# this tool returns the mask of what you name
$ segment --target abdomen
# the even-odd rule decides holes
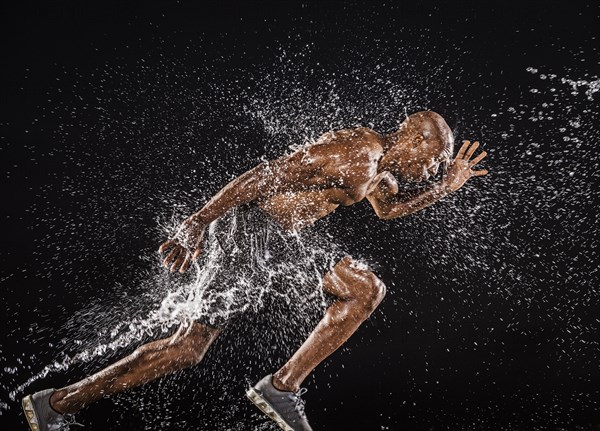
[[[306,226],[310,225],[334,211],[339,205],[330,201],[327,195],[327,190],[321,191],[309,191],[278,194],[259,202],[259,207],[286,229],[294,230],[298,230]]]

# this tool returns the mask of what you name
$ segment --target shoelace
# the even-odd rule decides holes
[[[298,391],[291,395],[292,398],[295,404],[295,409],[299,414],[300,416],[304,416],[304,412],[305,402],[301,397],[302,395],[306,393],[308,389],[306,388],[300,388]]]
[[[47,424],[50,431],[69,431],[71,425],[80,427],[84,427],[84,425],[80,423],[76,422],[75,416],[72,414],[64,414],[59,417],[55,422]]]
[[[84,425],[80,423],[77,422],[74,415],[72,414],[64,414],[65,422],[68,426],[74,425],[72,426],[84,427]]]

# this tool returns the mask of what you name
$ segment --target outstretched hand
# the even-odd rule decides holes
[[[483,151],[477,156],[474,159],[470,160],[476,150],[479,146],[479,142],[475,141],[472,145],[469,140],[465,140],[457,155],[448,168],[448,170],[442,181],[448,191],[453,192],[462,187],[468,179],[474,176],[482,176],[488,173],[488,169],[476,170],[471,169],[487,156],[487,152]]]
[[[168,252],[162,264],[172,272],[177,270],[181,273],[185,272],[196,259],[200,256],[202,243],[206,226],[200,221],[196,215],[192,215],[183,222],[179,228],[175,236],[161,244],[159,248],[159,253]]]

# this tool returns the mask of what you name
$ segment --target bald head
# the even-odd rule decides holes
[[[416,144],[418,145],[419,138],[423,139],[431,146],[435,145],[440,147],[441,150],[449,150],[449,153],[452,154],[454,142],[454,136],[450,128],[442,116],[432,111],[421,111],[409,115],[401,125],[399,131],[403,131],[411,137],[417,140]]]
[[[452,157],[454,148],[454,134],[442,116],[432,111],[421,111],[409,115],[401,124],[398,131],[388,135],[386,153],[383,159],[381,168],[396,173],[409,181],[415,181],[434,175],[440,165],[445,170]]]

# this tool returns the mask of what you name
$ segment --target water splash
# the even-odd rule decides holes
[[[384,132],[395,129],[406,111],[438,108],[444,100],[455,113],[457,138],[479,138],[490,154],[490,175],[427,210],[407,219],[385,224],[375,220],[369,211],[350,209],[352,221],[332,230],[338,242],[382,256],[383,263],[393,271],[391,296],[397,315],[406,316],[408,323],[392,316],[376,318],[406,334],[435,334],[435,345],[425,345],[423,354],[439,358],[446,354],[465,355],[504,343],[506,334],[539,340],[542,350],[548,345],[538,337],[547,337],[553,350],[545,352],[556,365],[557,378],[591,368],[598,347],[592,336],[597,325],[589,310],[600,294],[591,282],[599,273],[591,264],[595,243],[591,206],[598,178],[596,113],[588,103],[597,91],[597,78],[562,78],[546,73],[528,94],[517,99],[497,91],[498,105],[494,111],[475,105],[462,108],[454,100],[452,83],[463,73],[459,66],[436,67],[425,81],[409,63],[393,59],[411,56],[402,51],[376,64],[365,64],[357,49],[346,56],[353,59],[331,71],[321,68],[306,77],[305,64],[315,64],[310,49],[289,52],[274,66],[250,75],[251,88],[244,88],[197,68],[163,57],[152,68],[141,62],[133,71],[120,64],[105,64],[91,77],[81,75],[73,94],[91,90],[95,97],[67,102],[55,97],[43,113],[60,125],[53,148],[31,149],[32,157],[59,161],[67,167],[55,174],[61,181],[42,185],[30,210],[38,239],[34,256],[42,255],[42,250],[58,250],[55,258],[42,261],[30,273],[65,282],[65,291],[82,296],[100,286],[104,293],[124,300],[129,289],[142,294],[116,310],[100,302],[72,318],[69,327],[84,326],[59,335],[32,330],[31,344],[42,349],[44,341],[64,338],[48,347],[51,356],[60,356],[66,347],[77,351],[51,364],[15,390],[13,374],[5,370],[12,397],[36,380],[83,363],[95,367],[112,353],[168,332],[179,319],[207,316],[199,301],[203,293],[199,279],[178,283],[159,277],[152,270],[118,274],[108,270],[101,282],[88,275],[98,260],[107,266],[154,267],[157,261],[149,250],[132,262],[115,261],[113,254],[126,255],[122,239],[165,238],[164,228],[177,223],[155,219],[156,212],[173,208],[175,221],[198,209],[221,185],[262,159],[271,159],[317,138],[327,130],[362,125]],[[260,348],[267,368],[286,355],[301,335],[277,327]],[[437,389],[424,383],[433,374],[447,377],[457,370],[436,370],[428,364],[425,370],[410,369],[403,384],[414,394]],[[145,392],[143,400],[159,399],[165,411],[176,402],[168,403],[187,382],[175,375],[154,393]],[[236,394],[229,385],[219,394],[231,411],[214,410],[212,418],[235,418]],[[242,355],[236,340],[229,346],[220,345],[222,369],[232,368]],[[8,360],[6,369],[38,367],[39,355]],[[445,286],[444,294],[412,290],[422,276],[432,285]],[[209,363],[199,376],[214,378],[221,386],[223,370]],[[465,327],[477,332],[477,346],[461,343]],[[114,401],[149,409],[144,403],[126,395]],[[539,326],[558,322],[565,325],[546,335]],[[517,390],[508,396],[513,402],[529,397]],[[122,181],[118,194],[106,171]],[[69,199],[70,206],[56,207],[53,199]],[[212,275],[197,268],[196,276],[206,281]],[[557,414],[555,406],[541,408],[550,415]],[[198,88],[198,82],[208,82],[210,88]],[[137,241],[132,248],[150,247]],[[82,214],[96,214],[82,222]],[[487,369],[495,369],[491,358]],[[449,424],[457,419],[447,415]]]
[[[179,283],[163,297],[158,308],[149,313],[147,317],[121,321],[108,331],[110,340],[48,365],[8,394],[12,401],[33,383],[53,373],[64,372],[74,365],[89,362],[148,338],[167,333],[175,325],[189,325],[193,320],[222,328],[235,317],[250,311],[259,312],[264,306],[265,299],[273,294],[286,305],[299,304],[296,314],[305,319],[311,315],[315,317],[323,313],[327,305],[326,298],[321,286],[322,277],[337,261],[342,254],[334,244],[330,244],[313,229],[308,229],[309,234],[283,230],[257,207],[236,208],[209,225],[203,252],[204,257],[194,264],[195,274],[192,281]]]
[[[552,81],[558,78],[560,83],[569,85],[572,90],[570,94],[577,97],[583,89],[583,91],[589,101],[593,101],[593,95],[600,90],[600,78],[592,78],[592,80],[580,79],[575,80],[564,77],[559,78],[556,74],[548,73],[550,74],[540,73],[539,75],[540,79]],[[540,70],[528,66],[527,71],[533,74],[537,74]],[[538,89],[532,89],[531,92],[538,92]]]

